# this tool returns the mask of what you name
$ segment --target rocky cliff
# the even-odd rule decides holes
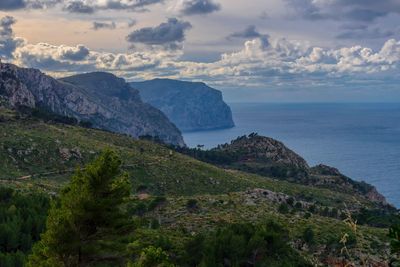
[[[84,74],[60,80],[56,80],[35,69],[20,68],[14,65],[0,63],[0,94],[2,102],[12,107],[23,106],[34,108],[42,108],[61,115],[76,118],[80,120],[90,121],[94,127],[127,134],[137,137],[144,135],[157,136],[166,142],[176,145],[184,145],[183,139],[178,129],[168,119],[163,113],[149,105],[142,102],[137,91],[130,88],[128,84],[122,79],[118,78],[111,74],[101,73]],[[78,84],[80,80],[85,81],[82,85]]]
[[[210,87],[203,83],[195,82],[188,82],[166,79],[157,79],[148,81],[129,83],[132,87],[138,89],[143,100],[144,101],[156,107],[165,113],[172,122],[182,131],[189,131],[206,130],[222,128],[229,128],[234,126],[232,115],[230,108],[223,100],[222,93]]]

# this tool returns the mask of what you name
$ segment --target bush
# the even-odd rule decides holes
[[[279,212],[283,214],[285,214],[289,213],[289,208],[287,204],[285,203],[281,203],[278,209]]]
[[[186,206],[188,210],[193,210],[198,209],[198,204],[197,200],[193,199],[189,199],[187,202]]]
[[[303,235],[303,240],[309,245],[310,245],[314,244],[315,240],[314,239],[315,235],[313,229],[310,227],[308,227],[304,230]]]

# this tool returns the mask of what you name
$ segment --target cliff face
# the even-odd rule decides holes
[[[156,107],[165,113],[172,122],[174,122],[181,131],[187,131],[206,130],[222,128],[229,128],[234,126],[231,109],[223,100],[222,93],[202,83],[187,82],[167,79],[157,79],[149,81],[129,83],[132,87],[138,89],[143,100],[144,101]]]
[[[11,107],[26,106],[33,108],[44,108],[58,114],[76,118],[80,120],[90,121],[94,127],[127,134],[137,137],[143,135],[159,136],[165,142],[177,145],[184,145],[183,139],[179,131],[162,112],[142,102],[137,91],[131,89],[124,81],[110,74],[99,73],[79,75],[61,80],[56,80],[35,69],[23,69],[11,64],[0,64],[0,94],[3,100]],[[90,77],[83,85],[79,85],[79,80],[86,76]],[[96,81],[91,87],[89,81]]]

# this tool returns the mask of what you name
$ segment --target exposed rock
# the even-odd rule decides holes
[[[229,160],[227,167],[233,168],[270,177],[275,177],[281,179],[289,180],[295,182],[299,182],[308,177],[309,166],[305,160],[287,147],[282,143],[274,139],[268,137],[260,136],[256,134],[251,134],[248,136],[243,136],[234,140],[229,144],[220,145],[216,148],[212,149],[210,153],[215,153],[223,155],[223,157]]]
[[[386,198],[377,191],[375,187],[374,186],[371,190],[370,189],[366,195],[367,198],[372,201],[378,202],[383,204],[387,204],[387,202]]]
[[[309,169],[307,162],[301,157],[297,154],[285,146],[283,143],[272,138],[256,135],[258,134],[252,134],[248,136],[243,136],[238,138],[234,140],[229,144],[222,145],[216,148],[215,150],[232,152],[240,154],[240,160],[244,162],[256,161],[261,162],[270,163],[274,163],[286,165],[294,167],[301,169]]]
[[[353,180],[350,178],[344,175],[337,169],[323,164],[320,164],[316,166],[311,168],[310,171],[312,179],[310,179],[312,185],[330,188],[334,188],[341,191],[348,192],[352,191],[362,195],[369,200],[380,203],[384,205],[388,204],[384,196],[379,193],[374,186],[371,185],[362,181],[361,182]]]
[[[177,145],[184,145],[183,139],[178,129],[168,119],[163,113],[149,105],[142,102],[137,91],[131,88],[124,80],[107,73],[95,73],[78,75],[60,80],[56,80],[35,69],[18,68],[16,65],[0,63],[0,95],[11,107],[26,106],[32,108],[43,108],[57,114],[76,118],[81,121],[90,121],[94,127],[127,134],[137,137],[144,135],[157,136],[165,142]]]
[[[189,82],[166,79],[156,79],[148,81],[130,83],[132,87],[138,89],[143,100],[144,101],[156,107],[165,113],[172,122],[182,131],[208,130],[222,128],[229,128],[234,126],[231,109],[223,100],[222,93],[219,91],[210,87],[203,83],[197,82]]]
[[[333,167],[328,166],[323,164],[320,164],[316,166],[311,168],[311,170],[314,174],[325,175],[342,176],[342,175],[338,169]]]

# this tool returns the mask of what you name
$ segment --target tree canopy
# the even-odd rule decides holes
[[[36,244],[33,249],[33,254],[29,257],[28,266],[87,266],[101,256],[100,242],[103,236],[119,230],[126,222],[126,216],[121,207],[125,200],[130,194],[130,184],[127,175],[120,171],[121,159],[112,151],[106,150],[92,163],[81,170],[77,170],[70,183],[63,188],[57,201],[52,203],[47,220],[47,229],[41,237],[41,241]]]

